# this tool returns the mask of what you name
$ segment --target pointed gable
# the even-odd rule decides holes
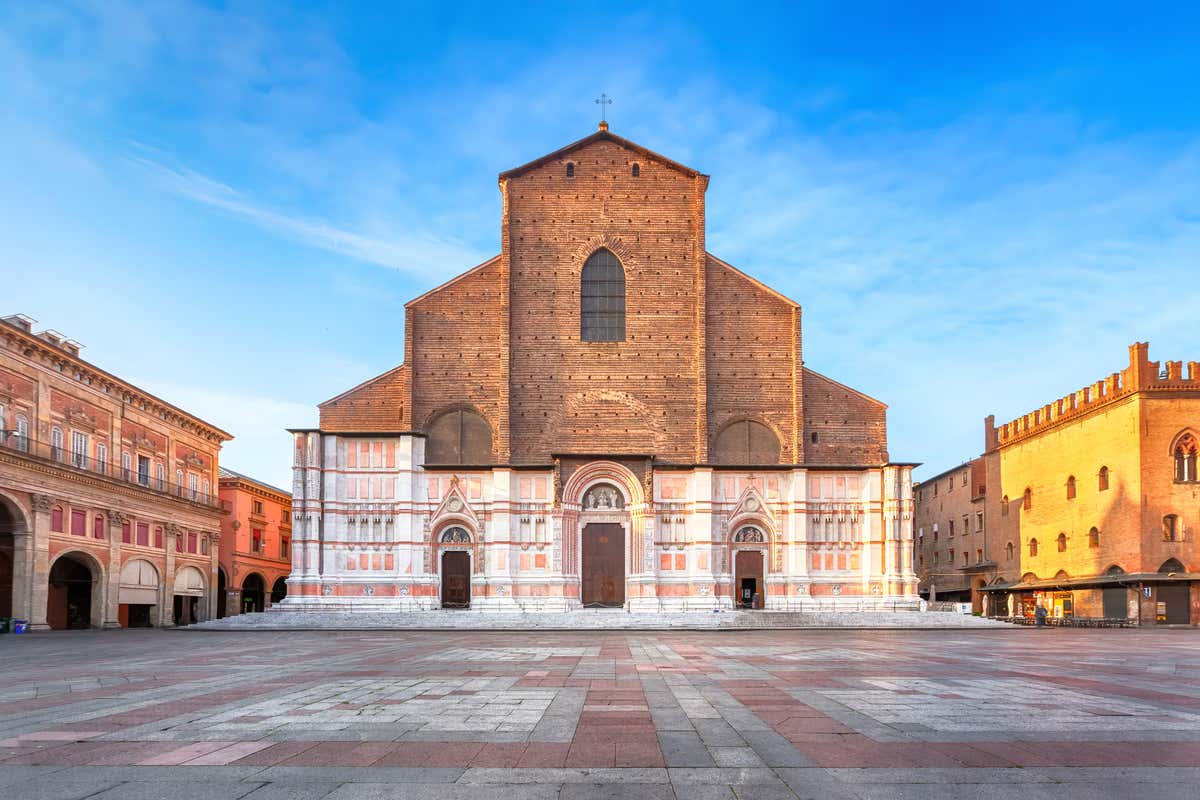
[[[501,173],[498,178],[503,181],[516,177],[549,163],[565,159],[572,154],[599,142],[611,142],[643,158],[654,161],[691,177],[700,177],[706,180],[708,176],[694,169],[674,161],[632,141],[612,133],[605,126],[595,133],[527,163]]]
[[[392,433],[406,430],[411,427],[406,406],[410,373],[406,364],[402,364],[349,390],[319,405],[321,429],[328,432],[363,433]]]

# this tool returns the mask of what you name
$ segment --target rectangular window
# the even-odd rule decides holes
[[[93,535],[95,539],[105,539],[104,530],[104,525],[103,516],[98,515],[94,518],[93,525]]]
[[[198,493],[198,476],[193,473],[188,475],[188,480],[189,496],[192,500],[197,499]]]
[[[88,444],[88,436],[82,432],[72,431],[72,464],[79,468],[86,468],[87,464]]]
[[[196,533],[190,530],[187,534],[187,552],[193,554],[197,553],[198,543],[198,538]]]
[[[132,539],[131,534],[131,523],[127,521],[122,523],[122,530],[121,539],[123,544],[130,544]]]
[[[200,540],[200,555],[209,555],[209,545],[208,538],[206,537]]]
[[[281,538],[280,543],[280,558],[286,560],[290,559],[290,541],[286,538]]]
[[[383,446],[382,442],[375,442],[373,445],[373,457],[371,462],[373,467],[383,467]]]
[[[976,531],[983,531],[983,523],[984,517],[983,512],[976,512]]]
[[[953,538],[955,534],[955,520],[948,520],[948,537]]]
[[[71,515],[71,527],[70,534],[75,535],[82,536],[86,535],[86,512],[81,510],[72,510]]]
[[[258,514],[263,514],[263,502],[256,500],[252,501],[252,509],[253,513]]]
[[[55,532],[63,532],[64,520],[63,508],[56,506],[52,508],[51,515],[51,530]]]
[[[148,457],[139,455],[137,461],[137,483],[148,488],[150,479],[150,469],[151,461]]]
[[[96,448],[96,471],[102,473],[107,473],[107,448],[105,444],[101,443],[97,443]]]
[[[163,549],[163,543],[164,539],[163,532],[163,528],[160,526],[155,528],[154,539],[154,547],[157,549]]]
[[[138,522],[136,525],[136,545],[145,547],[149,545],[149,525],[145,522]]]
[[[122,452],[122,479],[129,480],[131,476],[131,454],[127,452]]]
[[[261,553],[263,545],[263,531],[257,528],[252,530],[252,535],[251,550],[255,553]]]

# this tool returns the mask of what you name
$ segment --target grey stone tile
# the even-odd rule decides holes
[[[815,766],[814,762],[806,755],[797,750],[793,744],[781,735],[772,730],[762,731],[743,731],[741,735],[749,746],[753,749],[766,765],[772,767],[806,767]]]
[[[360,782],[383,783],[396,783],[449,784],[459,780],[465,772],[464,768],[415,767],[344,767],[303,766],[275,766],[264,769],[254,776],[255,780],[267,782],[292,782],[297,783],[311,781],[343,783]]]
[[[118,785],[109,781],[49,781],[37,779],[25,782],[10,784],[3,788],[3,795],[14,800],[79,800],[90,797]]]
[[[136,781],[119,784],[105,791],[89,796],[90,800],[238,800],[261,786],[256,782],[200,781],[180,782],[176,781]]]
[[[279,782],[266,784],[244,796],[246,800],[321,800],[338,788],[341,784],[334,782],[324,783],[316,782],[294,783]]]
[[[690,731],[659,731],[658,737],[665,764],[668,768],[673,767],[709,767],[716,765],[698,734]]]
[[[676,800],[676,795],[670,784],[662,783],[647,784],[643,783],[574,783],[562,785],[558,800],[630,800],[635,797],[639,800]]]
[[[61,771],[64,767],[58,766],[0,765],[0,787],[16,783],[47,777],[53,773]]]
[[[730,785],[718,784],[691,783],[672,784],[672,789],[677,800],[737,800]],[[746,795],[747,799],[754,795]]]
[[[766,766],[751,747],[710,747],[709,751],[717,767],[761,767]]]
[[[731,747],[743,746],[745,743],[740,735],[723,719],[696,719],[694,723],[695,729],[705,744],[710,747],[718,746]]]
[[[773,770],[765,768],[669,768],[668,770],[672,784],[699,783],[708,783],[728,785],[740,784],[761,785],[785,785]]]
[[[410,783],[404,784],[347,783],[325,797],[328,800],[497,800],[498,788],[491,785],[432,784]],[[514,784],[503,787],[503,800],[558,800],[560,789],[559,784]]]
[[[635,783],[639,784],[668,783],[670,779],[666,769],[654,768],[527,768],[516,769],[494,768],[471,768],[464,773],[458,783],[501,784],[532,783],[565,784],[572,783]]]

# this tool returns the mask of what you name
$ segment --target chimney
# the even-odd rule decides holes
[[[997,440],[995,425],[995,415],[988,415],[985,419],[985,441],[984,452],[989,452],[996,448]]]

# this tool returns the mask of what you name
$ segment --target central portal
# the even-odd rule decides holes
[[[735,606],[742,608],[761,608],[765,600],[763,576],[763,553],[756,550],[737,550],[735,557]]]
[[[619,523],[588,523],[582,531],[581,597],[584,607],[621,607],[625,601],[625,588],[624,529]]]
[[[452,550],[444,552],[442,563],[442,608],[464,609],[470,607],[470,555],[464,551]]]

